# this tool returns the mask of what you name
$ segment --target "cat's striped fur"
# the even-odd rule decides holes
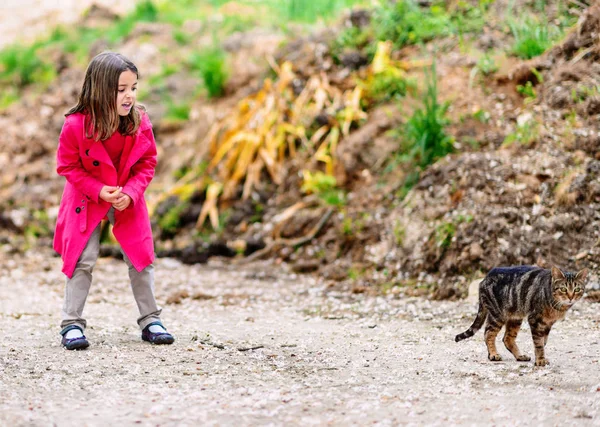
[[[479,285],[479,308],[476,318],[469,329],[455,337],[456,342],[473,336],[486,322],[485,337],[489,360],[496,361],[502,360],[496,349],[496,338],[502,327],[506,325],[503,341],[507,349],[520,361],[529,361],[530,357],[521,353],[515,341],[522,322],[526,317],[530,326],[535,349],[535,366],[545,366],[548,362],[543,351],[551,328],[555,322],[564,318],[566,311],[578,300],[582,297],[588,270],[584,269],[575,274],[562,271],[556,267],[545,269],[536,266],[496,267],[491,270]]]

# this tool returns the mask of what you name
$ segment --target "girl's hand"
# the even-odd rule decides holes
[[[130,204],[131,204],[132,200],[130,196],[124,193],[121,193],[116,201],[116,202],[113,203],[113,207],[118,210],[121,211],[125,210]]]
[[[102,187],[102,188],[99,195],[100,199],[101,199],[112,204],[113,204],[118,200],[121,195],[121,193],[122,187],[106,186],[106,185]]]

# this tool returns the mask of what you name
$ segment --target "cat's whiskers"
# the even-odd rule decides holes
[[[561,301],[557,300],[553,298],[551,302],[551,306],[556,310],[561,312],[569,309],[573,304],[568,304]]]

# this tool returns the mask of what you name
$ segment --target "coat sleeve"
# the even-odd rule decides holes
[[[99,200],[99,194],[104,185],[94,177],[84,168],[79,150],[80,138],[73,127],[69,122],[67,118],[60,134],[57,152],[57,173],[62,176],[79,191],[98,204]]]
[[[122,192],[130,196],[134,205],[142,198],[144,193],[154,176],[155,170],[157,163],[157,150],[152,128],[150,127],[142,131],[142,132],[150,142],[147,150],[132,167],[130,176],[127,182],[124,186]]]

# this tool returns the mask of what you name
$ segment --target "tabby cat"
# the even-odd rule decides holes
[[[496,337],[503,325],[506,325],[503,341],[505,346],[518,361],[530,361],[530,357],[521,353],[516,343],[516,338],[524,318],[528,319],[535,348],[535,366],[544,366],[549,363],[545,356],[544,350],[551,328],[556,321],[563,319],[569,308],[582,297],[589,269],[584,269],[575,274],[562,271],[556,267],[545,269],[535,266],[497,267],[491,270],[479,285],[479,309],[476,317],[469,329],[455,337],[456,342],[473,336],[482,326],[486,320],[485,337],[489,360],[494,361],[502,360],[496,349]]]

